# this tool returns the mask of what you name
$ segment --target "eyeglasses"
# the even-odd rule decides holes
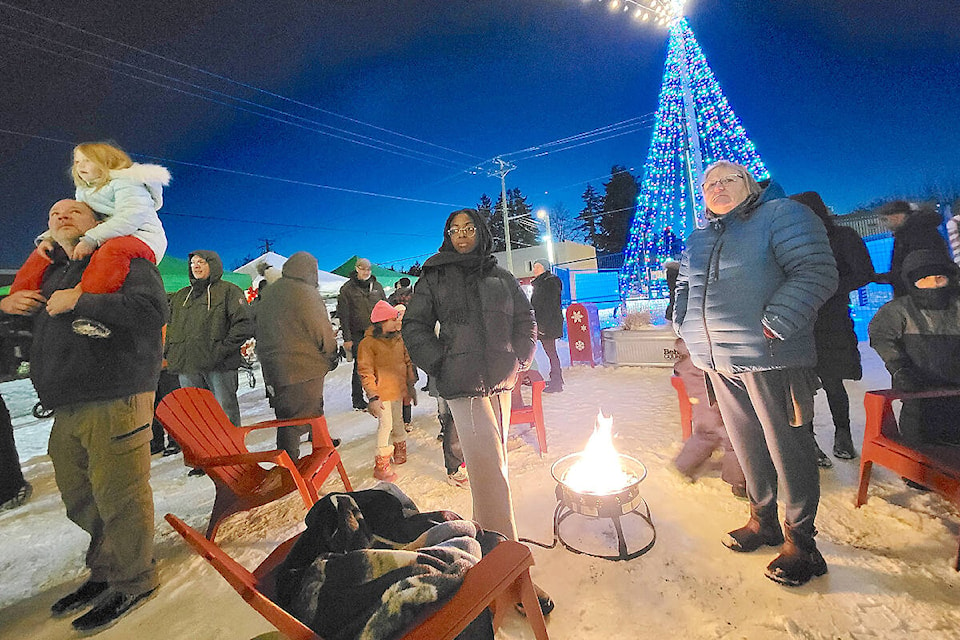
[[[722,178],[703,184],[702,189],[704,193],[708,193],[716,189],[717,185],[721,185],[726,189],[735,182],[743,179],[743,176],[739,174],[731,174]]]
[[[475,225],[468,225],[464,227],[453,227],[449,228],[446,232],[450,237],[454,237],[458,235],[464,235],[467,237],[475,237],[477,229]]]

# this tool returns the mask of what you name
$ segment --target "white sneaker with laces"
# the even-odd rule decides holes
[[[469,488],[469,478],[465,467],[462,466],[454,473],[446,475],[448,484],[462,488]]]

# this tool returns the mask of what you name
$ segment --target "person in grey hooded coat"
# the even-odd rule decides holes
[[[272,405],[279,420],[324,415],[323,387],[325,375],[337,365],[337,343],[326,307],[318,290],[318,261],[313,255],[302,251],[293,254],[283,265],[281,278],[265,289],[256,308],[256,322],[257,352]],[[308,427],[294,426],[277,429],[277,447],[287,452],[295,462],[299,457],[300,437],[308,431]]]
[[[691,233],[681,262],[673,319],[675,328],[686,343],[693,363],[707,373],[732,444],[745,473],[751,516],[746,526],[730,532],[722,542],[734,551],[751,552],[764,545],[783,546],[780,555],[767,566],[766,576],[779,583],[795,587],[828,570],[814,541],[819,492],[819,479],[812,435],[800,427],[812,413],[816,357],[813,329],[818,309],[836,290],[839,277],[823,224],[808,208],[788,199],[775,182],[763,190],[745,167],[721,160],[706,170],[702,188],[710,225]],[[778,521],[778,485],[784,489],[786,542]]]
[[[211,391],[234,425],[241,426],[241,417],[237,396],[238,384],[238,369],[243,361],[239,348],[254,334],[254,324],[244,293],[237,285],[222,279],[223,265],[218,254],[212,251],[198,250],[190,254],[189,276],[191,284],[175,292],[170,299],[171,316],[166,335],[165,352],[169,371],[178,374],[181,387],[205,388]]]

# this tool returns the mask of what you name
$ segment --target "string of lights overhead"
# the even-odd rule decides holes
[[[668,27],[683,16],[683,9],[686,0],[595,0],[598,2],[606,4],[610,11],[619,11],[632,16],[635,20],[663,27]],[[587,3],[592,0],[583,0]]]

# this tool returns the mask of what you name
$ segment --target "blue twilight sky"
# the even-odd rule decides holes
[[[174,174],[161,214],[175,257],[201,247],[218,251],[229,268],[268,240],[279,254],[310,250],[328,270],[356,253],[388,265],[421,261],[439,246],[444,217],[455,208],[474,206],[483,192],[496,201],[500,181],[469,169],[491,158],[654,113],[666,50],[667,32],[636,21],[598,0],[231,0],[95,0],[0,0],[0,190],[5,228],[0,238],[0,267],[15,267],[23,260],[53,201],[73,194],[66,172],[73,143],[90,140],[114,139],[140,162],[161,162]],[[955,0],[690,0],[687,19],[724,91],[773,175],[790,192],[817,190],[839,214],[883,196],[960,188],[960,4]],[[587,181],[600,190],[614,163],[642,170],[652,129],[648,128],[539,157],[520,153],[507,187],[520,187],[534,207],[563,205],[576,213]]]

